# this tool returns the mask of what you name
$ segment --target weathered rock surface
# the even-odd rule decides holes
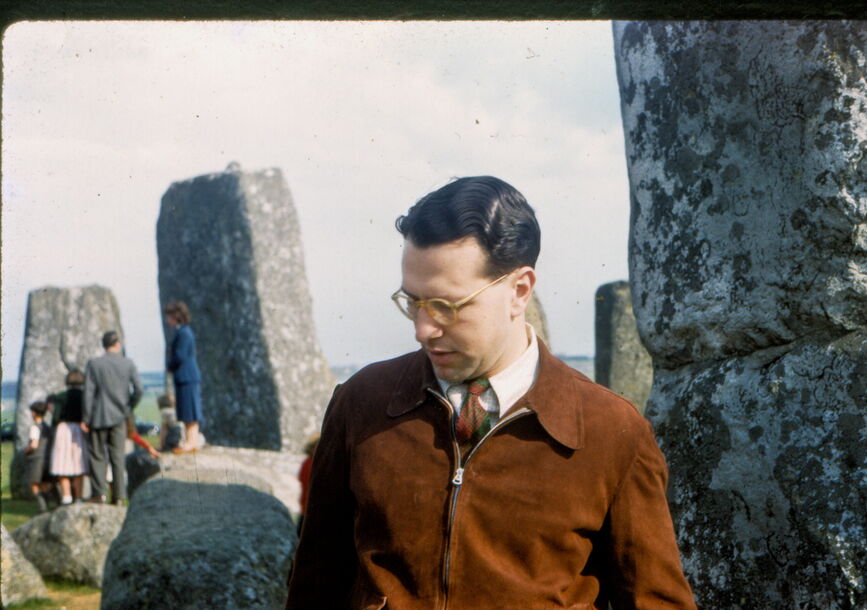
[[[643,412],[650,393],[653,380],[653,369],[651,357],[643,345],[638,334],[628,281],[620,281],[602,285],[597,289],[595,305],[595,381],[605,386],[630,400]]]
[[[84,371],[87,360],[102,354],[101,335],[108,330],[116,330],[123,337],[118,305],[110,290],[100,285],[67,288],[47,287],[29,292],[24,342],[19,373],[16,406],[16,448],[23,448],[32,419],[28,406],[37,400],[43,400],[50,394],[64,389],[66,373],[74,368]]]
[[[35,517],[12,532],[12,536],[20,547],[22,552],[44,577],[82,583],[97,587],[101,586],[105,558],[113,539],[119,534],[127,509],[118,506],[81,503],[59,508]]]
[[[299,454],[242,448],[232,448],[209,445],[196,453],[177,455],[164,452],[158,460],[151,459],[145,452],[135,452],[127,456],[128,488],[131,496],[148,480],[154,477],[191,481],[197,481],[227,484],[247,484],[261,491],[274,495],[293,513],[299,513],[300,484],[296,475],[305,456]]]
[[[285,507],[273,497],[246,485],[185,482],[167,479],[153,479],[140,488],[131,501],[127,518],[107,557],[101,602],[101,608],[282,608],[285,604],[288,575],[296,542],[295,527]]]
[[[172,184],[163,197],[157,228],[160,305],[177,300],[187,302],[193,317],[191,326],[196,334],[198,360],[202,373],[202,394],[206,420],[205,429],[212,444],[276,450],[285,449],[300,451],[306,438],[317,430],[335,383],[316,338],[297,215],[287,186],[279,169],[243,173],[237,169]]]
[[[33,598],[47,597],[47,591],[41,576],[38,571],[22,553],[15,541],[6,530],[5,526],[0,525],[0,605],[6,607],[11,604],[20,603]]]
[[[808,339],[789,346],[760,351],[745,357],[696,364],[672,371],[658,370],[648,411],[671,469],[669,493],[685,569],[703,608],[863,608],[867,603],[867,525],[865,475],[867,440],[864,411],[867,394],[867,332],[857,331],[820,345]]]
[[[551,346],[547,320],[544,310],[536,292],[534,292],[526,310],[526,320],[534,329],[538,338],[542,339],[548,348],[552,350]]]
[[[630,277],[639,332],[656,365],[653,389],[647,408],[669,462],[672,509],[685,566],[700,608],[806,608],[841,609],[867,607],[867,521],[865,489],[867,466],[867,160],[867,29],[863,22],[617,23],[613,29],[631,190]]]
[[[669,367],[723,357],[732,357],[787,343],[812,332],[831,334],[867,327],[867,269],[864,256],[867,249],[867,158],[864,153],[867,108],[864,73],[867,32],[864,22],[811,22],[618,23],[613,26],[632,202],[632,230],[630,236],[630,274],[634,302],[644,313],[638,316],[639,333],[657,363]]]

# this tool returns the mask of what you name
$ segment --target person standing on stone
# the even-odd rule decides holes
[[[106,354],[88,361],[85,374],[84,404],[81,429],[88,434],[89,466],[93,490],[91,501],[100,503],[105,502],[107,489],[106,476],[107,464],[111,462],[112,476],[112,502],[119,505],[126,495],[124,454],[127,431],[127,419],[144,392],[134,363],[122,354],[122,344],[116,331],[108,331],[101,337]]]
[[[48,510],[46,494],[50,488],[51,484],[48,474],[47,462],[50,449],[50,440],[51,428],[45,421],[45,415],[50,409],[50,402],[36,401],[29,406],[33,422],[29,429],[28,444],[24,449],[29,483],[40,512],[44,512]]]
[[[83,476],[88,473],[88,452],[86,439],[81,426],[83,414],[83,387],[85,383],[85,376],[79,370],[71,370],[66,377],[67,390],[49,397],[54,406],[54,420],[56,424],[51,454],[50,473],[58,478],[61,491],[61,505],[67,505],[82,498]]]
[[[696,608],[689,585],[684,577],[666,497],[667,470],[650,425],[629,401],[594,383],[553,356],[524,319],[534,286],[541,234],[533,210],[518,191],[500,179],[485,176],[458,179],[420,199],[395,225],[404,238],[401,288],[391,297],[413,326],[420,351],[365,367],[336,389],[327,410],[312,469],[304,523],[289,588],[287,608],[595,608]]]
[[[173,453],[183,453],[194,452],[198,450],[200,424],[203,420],[203,412],[200,387],[201,376],[196,357],[195,335],[190,327],[191,317],[185,302],[177,301],[168,304],[164,309],[166,323],[175,329],[166,368],[172,375],[174,383],[177,420],[183,422],[185,427],[185,439],[184,444],[173,449]]]

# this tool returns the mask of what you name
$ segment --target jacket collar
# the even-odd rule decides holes
[[[583,406],[586,384],[591,382],[587,378],[567,365],[551,354],[544,342],[539,339],[539,375],[531,389],[514,405],[510,411],[526,408],[535,413],[541,425],[553,439],[570,449],[581,449],[584,445]],[[387,414],[392,417],[402,416],[420,406],[431,396],[428,389],[438,392],[439,388],[430,362],[422,349],[409,355],[387,406]]]

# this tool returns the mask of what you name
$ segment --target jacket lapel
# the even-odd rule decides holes
[[[539,340],[539,375],[533,386],[516,404],[511,410],[527,408],[534,412],[545,431],[555,440],[566,447],[575,450],[584,448],[583,404],[586,385],[591,381],[552,355],[543,342]],[[426,388],[438,389],[430,361],[421,349],[409,357],[391,396],[386,413],[391,417],[401,416],[422,405],[430,395]]]

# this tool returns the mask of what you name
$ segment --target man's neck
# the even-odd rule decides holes
[[[523,316],[513,322],[514,326],[510,330],[503,353],[497,364],[492,370],[487,372],[484,376],[489,378],[506,369],[519,359],[529,346],[531,341],[527,330],[527,326]]]

